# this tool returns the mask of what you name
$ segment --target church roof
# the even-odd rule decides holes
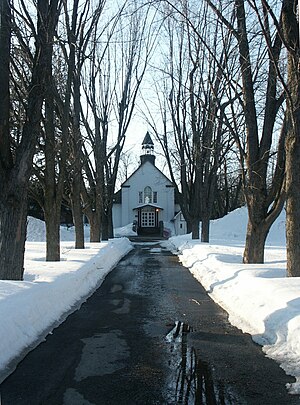
[[[147,162],[151,164],[155,169],[158,172],[163,176],[168,183],[167,187],[174,187],[174,185],[172,181],[160,170],[156,167],[154,163],[154,159],[152,160],[148,158],[155,158],[154,155],[145,155],[147,154],[140,156],[142,157],[140,158],[145,157],[145,159],[141,159],[141,162],[138,168],[121,184],[121,188],[114,195],[114,203],[118,204],[122,203],[122,198],[121,189],[124,187],[128,187],[128,183],[130,182],[132,178]],[[150,135],[148,131],[144,138],[142,145],[154,145]]]
[[[147,132],[142,143],[142,145],[154,145],[154,144],[148,131]]]
[[[119,190],[115,193],[114,194],[113,199],[113,203],[116,204],[122,204],[122,194],[121,189]]]
[[[174,186],[171,180],[160,170],[154,165],[151,162],[147,161],[146,161],[141,164],[140,165],[126,180],[122,183],[121,188],[124,187],[125,184],[130,181],[133,176],[146,164],[149,163],[153,166],[155,170],[161,174],[169,184],[169,186],[174,187]]]

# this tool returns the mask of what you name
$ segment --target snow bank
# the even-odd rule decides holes
[[[27,230],[27,241],[34,242],[41,241],[45,242],[46,240],[46,231],[45,222],[39,219],[32,217],[28,217]],[[60,236],[62,241],[74,241],[75,235],[74,227],[68,228],[64,226],[60,226]]]
[[[285,221],[284,211],[273,226],[268,237],[265,258],[265,264],[255,265],[246,265],[242,263],[243,245],[247,221],[247,212],[245,208],[241,208],[218,220],[213,221],[211,229],[211,244],[191,240],[190,235],[170,238],[168,243],[171,248],[177,250],[181,261],[201,283],[213,299],[228,312],[230,322],[244,332],[251,334],[254,341],[261,345],[267,356],[277,361],[287,374],[295,376],[296,382],[288,386],[290,393],[300,394],[300,278],[286,278]]]
[[[286,278],[285,225],[284,211],[273,226],[267,239],[266,262],[262,265],[244,265],[242,259],[247,220],[247,209],[241,208],[220,219],[211,223],[211,244],[206,244],[191,240],[190,234],[171,238],[167,243],[169,247],[177,251],[182,262],[203,285],[214,300],[228,312],[230,322],[244,331],[251,334],[254,341],[262,345],[264,352],[270,357],[278,361],[287,374],[295,376],[297,381],[288,387],[291,393],[300,393],[300,278]],[[133,247],[126,237],[99,244],[86,243],[86,250],[74,250],[74,229],[61,228],[61,237],[64,241],[61,246],[62,262],[45,262],[45,227],[42,221],[29,218],[27,244],[26,242],[24,282],[0,281],[0,368],[4,377],[9,371],[8,364],[25,350],[29,350],[90,295],[114,266]],[[132,231],[130,225],[115,231],[117,235],[130,235]],[[90,230],[86,227],[86,236]]]
[[[126,226],[114,229],[114,233],[115,237],[126,237],[135,236],[138,234],[132,230],[132,224],[129,224]]]
[[[108,272],[116,265],[118,261],[132,249],[132,245],[128,239],[122,238],[102,243],[87,243],[85,249],[79,250],[74,248],[74,242],[62,242],[61,247],[62,253],[61,262],[45,262],[45,242],[26,242],[24,281],[0,281],[0,363],[2,381],[17,361],[17,357],[27,352],[44,338],[49,332],[66,318],[68,314],[78,308],[94,291],[101,283]],[[28,240],[44,239],[44,225],[42,221],[29,219]],[[69,238],[71,234],[64,228],[61,233]]]

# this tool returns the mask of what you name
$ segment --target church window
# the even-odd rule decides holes
[[[141,190],[139,193],[139,203],[142,204],[143,202],[143,193]]]
[[[152,203],[152,188],[148,186],[144,188],[144,203],[149,204],[147,203]]]
[[[152,191],[152,189],[150,186],[146,186],[144,189],[144,191],[139,191],[138,196],[138,203],[141,204],[150,204],[152,203],[157,204],[158,196],[158,195],[157,191]]]

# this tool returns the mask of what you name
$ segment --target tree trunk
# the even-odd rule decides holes
[[[10,149],[10,130],[9,126],[10,108],[10,92],[9,88],[10,66],[10,50],[11,28],[11,6],[10,1],[0,1],[0,16],[1,20],[0,25],[0,58],[1,62],[0,67],[0,92],[1,96],[0,113],[0,146],[1,150],[0,155],[1,160],[6,167],[12,165],[12,157]]]
[[[51,71],[49,73],[45,105],[45,170],[44,179],[45,183],[44,188],[44,215],[46,226],[46,261],[60,261],[60,222],[61,200],[57,190],[56,181],[57,174],[56,171],[56,164],[55,147],[56,143],[55,136],[54,100],[51,83],[52,81]],[[47,63],[52,63],[50,59]]]
[[[84,231],[83,214],[81,205],[80,190],[80,183],[75,179],[71,187],[72,190],[70,195],[70,199],[72,208],[73,220],[75,227],[75,249],[84,249]]]
[[[209,243],[209,233],[210,221],[209,217],[204,217],[201,222],[201,242]]]
[[[102,227],[101,239],[104,241],[107,241],[109,238],[109,222],[107,212],[103,212],[102,219],[101,223]]]
[[[191,221],[192,233],[192,239],[199,239],[200,234],[199,230],[199,226],[200,222],[198,219],[193,219],[192,223]]]
[[[24,258],[26,231],[27,207],[27,191],[25,185],[16,187],[15,179],[12,179],[10,185],[2,184],[0,198],[0,210],[1,214],[0,227],[0,272],[2,280],[23,280],[24,266]]]
[[[57,22],[57,1],[53,1],[50,9],[48,3],[39,1],[37,5],[37,28],[35,58],[34,56],[31,81],[28,91],[28,98],[26,102],[26,115],[22,132],[22,140],[14,151],[14,162],[9,158],[10,153],[10,137],[8,124],[5,136],[1,132],[3,128],[2,121],[0,125],[1,129],[0,134],[0,176],[2,185],[0,199],[0,275],[1,279],[23,280],[24,253],[26,233],[27,201],[27,193],[28,181],[31,173],[33,156],[35,151],[38,136],[40,136],[41,109],[45,92],[44,87],[48,54],[51,47],[54,32]],[[4,52],[2,40],[2,31],[1,34],[1,48]],[[2,14],[1,19],[1,30],[4,19]],[[10,6],[10,2],[1,2],[5,5]]]
[[[108,228],[109,236],[110,239],[114,238],[114,231],[113,226],[112,217],[109,217],[109,224]]]
[[[243,263],[249,264],[254,263],[264,263],[264,248],[266,239],[269,231],[269,227],[268,227],[262,222],[254,224],[249,217],[248,221],[246,239],[245,248],[243,258]]]
[[[110,206],[108,210],[108,237],[110,238],[114,238],[113,220],[112,210],[112,206]]]
[[[277,181],[274,176],[271,183],[269,185],[268,176],[275,123],[278,111],[278,107],[282,101],[277,97],[278,90],[277,85],[277,68],[282,46],[280,35],[275,35],[271,43],[272,57],[268,62],[268,68],[266,94],[262,133],[260,134],[256,102],[256,80],[254,72],[258,65],[254,66],[251,59],[248,35],[249,31],[247,27],[248,18],[245,8],[245,0],[235,0],[235,4],[237,27],[236,35],[238,39],[240,67],[242,80],[244,117],[245,121],[247,150],[245,154],[247,172],[243,179],[243,184],[249,215],[244,256],[244,263],[263,263],[264,255],[264,245],[269,229],[275,219],[274,213],[280,214],[279,208],[281,204],[279,194],[282,190],[282,181]],[[279,165],[278,159],[275,165]],[[284,134],[282,130],[280,137]],[[240,155],[243,161],[244,156]],[[281,170],[281,180],[283,175]]]
[[[192,225],[191,221],[185,218],[186,222],[187,232],[187,234],[190,234],[192,231]]]
[[[298,1],[290,0],[284,0],[283,5],[283,31],[288,48],[288,80],[287,111],[288,123],[286,145],[286,194],[287,198],[286,207],[286,229],[287,251],[287,275],[294,277],[300,276],[300,212],[300,178],[299,174],[300,160],[300,72],[299,68],[300,64],[299,52],[300,48],[299,41],[299,28],[295,12]]]
[[[58,210],[55,203],[51,204],[49,200],[45,205],[44,209],[44,213],[46,228],[46,261],[60,261],[60,207]]]
[[[75,62],[75,50],[73,32],[73,26],[72,30],[68,32],[68,40],[70,49],[67,61],[67,69],[66,84],[62,109],[56,108],[54,93],[55,82],[53,78],[52,68],[53,68],[52,52],[48,54],[47,67],[47,78],[46,76],[47,88],[45,102],[45,172],[44,178],[45,184],[45,213],[47,244],[47,248],[46,261],[60,261],[60,228],[61,206],[63,198],[66,174],[67,145],[69,133],[71,94],[72,81]],[[58,133],[56,126],[56,110],[60,112],[61,131],[59,139],[57,139]],[[73,15],[76,14],[76,6],[79,2],[74,2]],[[71,20],[75,23],[73,16]]]
[[[72,207],[74,226],[75,224],[75,249],[84,249],[84,226],[81,196],[81,187],[84,182],[82,178],[82,162],[81,158],[82,144],[82,139],[80,129],[80,113],[81,109],[80,94],[80,68],[78,63],[72,78],[73,82],[73,97],[74,109],[72,125],[73,123],[73,137],[71,137],[71,144],[73,149],[74,159],[74,178],[71,182],[71,191],[70,198]]]
[[[83,212],[86,216],[88,220],[90,227],[90,242],[100,242],[101,238],[101,226],[100,213],[99,215],[100,209],[100,204],[96,197],[97,192],[89,194],[86,189],[85,183],[81,180],[81,196],[83,207]],[[82,179],[82,175],[80,178]]]
[[[286,216],[286,226],[287,260],[287,276],[298,277],[300,276],[300,230],[300,178],[299,174],[300,160],[300,144],[299,133],[296,137],[289,136],[286,143],[286,185],[287,189]]]
[[[96,212],[91,212],[93,213],[86,213],[86,215],[88,219],[90,227],[90,242],[100,242],[101,240],[101,222],[99,216],[100,215]]]

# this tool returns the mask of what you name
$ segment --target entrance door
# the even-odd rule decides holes
[[[155,227],[155,211],[153,210],[146,210],[148,211],[143,210],[141,214],[141,225],[143,228],[146,227],[152,228],[150,227]]]
[[[139,235],[145,235],[149,234],[153,235],[155,234],[159,234],[158,217],[158,210],[157,210],[153,207],[147,206],[149,207],[144,207],[139,210],[138,213],[138,225],[137,230]]]

